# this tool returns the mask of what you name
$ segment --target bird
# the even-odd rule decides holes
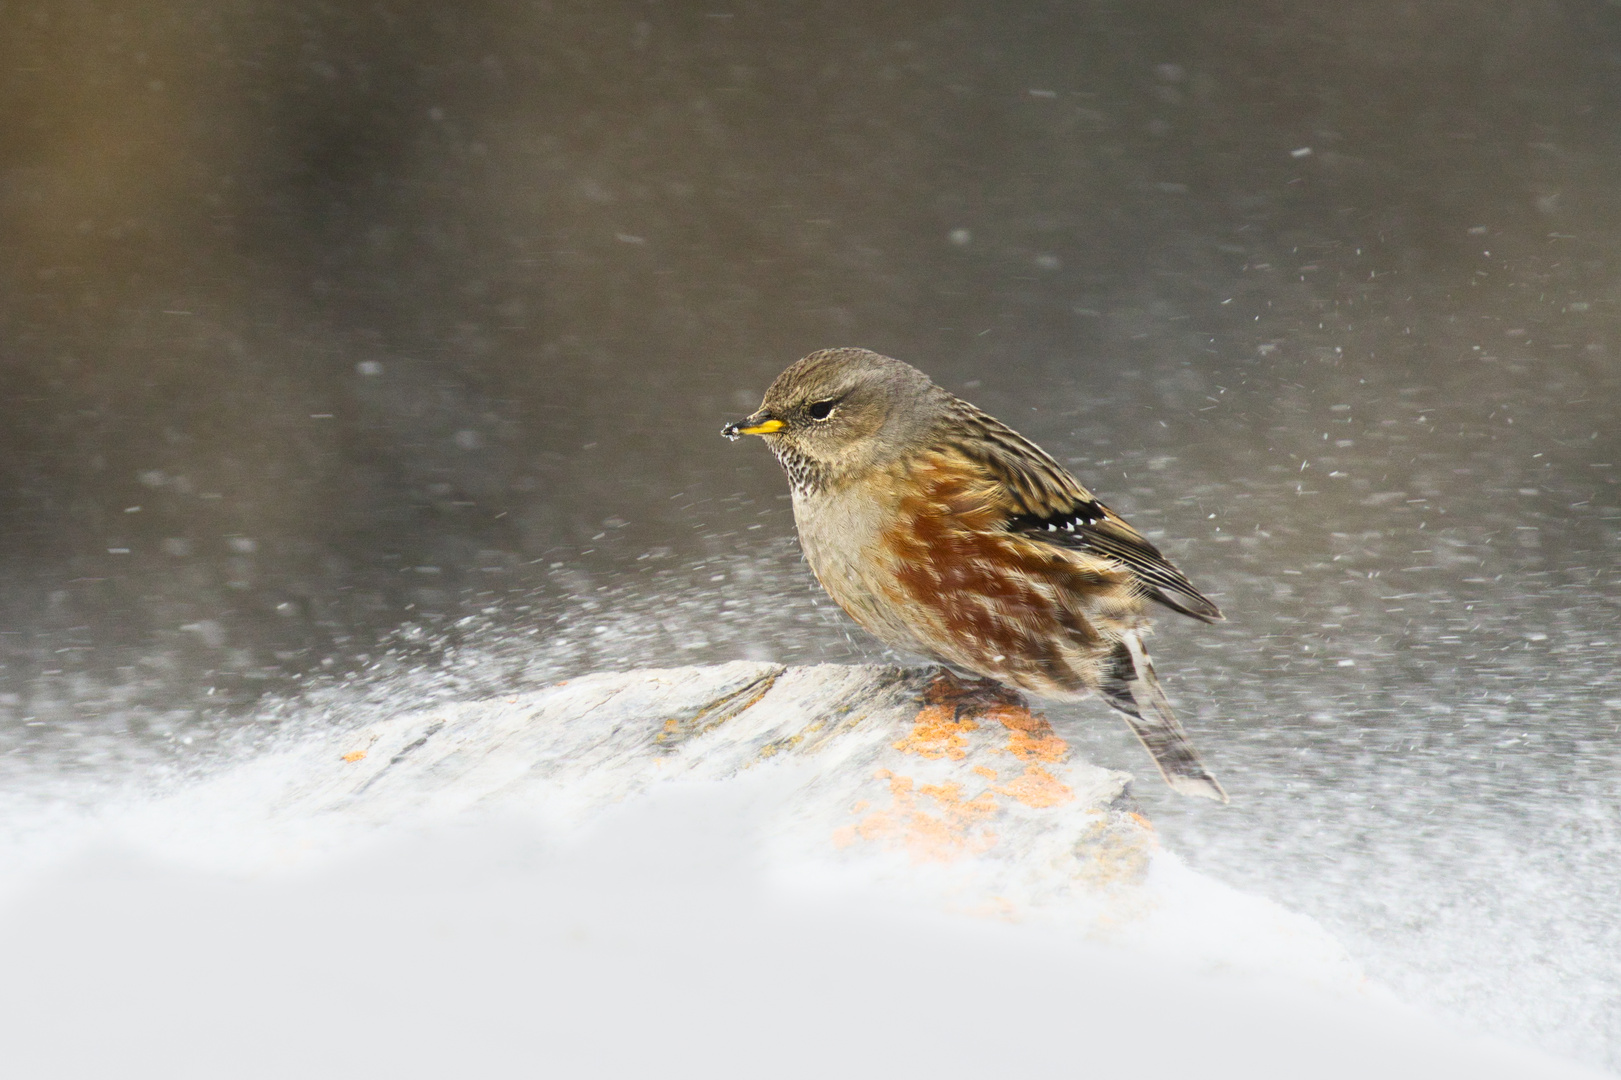
[[[1002,422],[952,394],[911,365],[861,347],[814,351],[786,368],[769,387],[758,410],[720,432],[733,442],[745,434],[763,438],[787,474],[800,547],[819,584],[855,622],[892,648],[1040,697],[1073,701],[1094,693],[1122,714],[1173,791],[1227,803],[1228,797],[1188,739],[1161,687],[1144,642],[1149,602],[1211,624],[1225,617],[1151,542],[1097,498],[1049,454]]]

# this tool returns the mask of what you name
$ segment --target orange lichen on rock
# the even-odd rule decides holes
[[[357,750],[342,755],[342,760],[348,763],[353,763],[364,759],[367,755],[366,750]]]
[[[973,719],[958,718],[955,708],[944,705],[928,705],[916,714],[912,731],[906,737],[893,743],[894,748],[904,753],[913,753],[926,758],[960,760],[967,756],[967,732],[977,729],[978,725]]]
[[[993,793],[986,791],[972,799],[962,799],[962,785],[949,781],[936,785],[922,785],[917,789],[920,793],[932,797],[948,815],[966,822],[989,816],[995,813],[997,806]]]
[[[1139,885],[1145,880],[1158,846],[1152,827],[1138,814],[1131,813],[1113,818],[1101,814],[1077,839],[1074,847],[1077,877],[1095,888],[1122,885]]]
[[[1039,809],[1054,807],[1072,801],[1075,797],[1072,790],[1040,766],[1028,765],[1023,775],[993,790],[1012,797],[1027,806]]]
[[[978,765],[972,768],[973,772],[985,778],[994,780],[997,776],[996,770],[986,766]]]
[[[989,710],[987,714],[1000,722],[1009,731],[1009,740],[1003,751],[1024,760],[1034,760],[1057,763],[1068,757],[1069,748],[1066,741],[1055,735],[1049,722],[1043,715],[1031,713],[1028,709],[1003,706]]]
[[[1004,751],[1024,760],[1036,760],[1054,763],[1063,761],[1068,755],[1068,746],[1066,741],[1053,734],[1049,731],[1048,735],[1036,737],[1020,731],[1012,731]]]
[[[889,809],[871,812],[854,825],[840,828],[833,835],[833,843],[842,849],[862,840],[906,849],[914,862],[937,861],[950,862],[966,854],[981,854],[996,844],[997,835],[983,826],[984,820],[994,815],[998,808],[994,795],[988,790],[971,799],[964,799],[961,785],[954,782],[918,786],[912,778],[881,769],[876,778],[888,780],[892,802]],[[920,797],[932,800],[934,813],[926,811]]]

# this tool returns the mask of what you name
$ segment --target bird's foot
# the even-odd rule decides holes
[[[992,714],[1005,710],[1013,710],[1028,714],[1028,707],[1024,695],[992,679],[985,678],[975,679],[965,678],[946,668],[940,668],[922,693],[926,705],[950,708],[955,719]]]

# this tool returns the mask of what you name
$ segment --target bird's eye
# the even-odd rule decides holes
[[[808,408],[809,415],[816,421],[825,421],[831,416],[837,404],[836,400],[829,399],[811,404]]]

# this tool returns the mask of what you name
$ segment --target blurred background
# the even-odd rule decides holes
[[[1155,642],[1161,677],[1235,804],[1226,810],[1174,800],[1120,724],[1095,702],[1050,711],[1061,732],[1103,764],[1131,769],[1169,848],[1203,871],[1317,917],[1404,999],[1594,1065],[1621,1068],[1621,423],[1621,6],[1601,0],[958,3],[380,2],[5,0],[0,17],[0,770],[13,833],[64,798],[86,802],[131,779],[196,771],[293,723],[351,723],[438,697],[480,696],[593,670],[748,658],[800,662],[886,659],[817,591],[795,548],[784,480],[763,447],[718,438],[786,364],[814,348],[860,344],[903,358],[1036,439],[1163,547],[1229,614],[1216,628],[1168,617]]]

